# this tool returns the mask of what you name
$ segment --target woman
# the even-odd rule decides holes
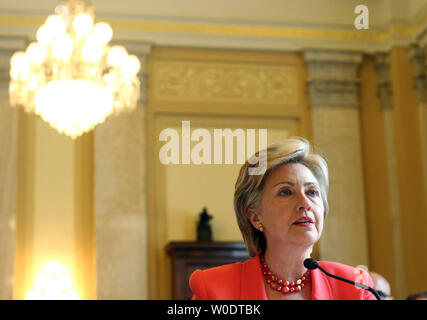
[[[268,299],[322,300],[327,299],[376,299],[371,293],[346,283],[327,277],[318,269],[310,271],[305,268],[303,263],[305,259],[310,257],[313,246],[319,239],[322,233],[324,220],[328,211],[327,195],[329,184],[327,164],[323,158],[312,152],[308,141],[301,138],[292,138],[267,147],[267,169],[263,175],[249,175],[249,169],[254,161],[248,161],[242,166],[235,186],[234,205],[239,227],[243,235],[249,254],[253,258],[245,262],[222,266],[202,271],[196,270],[190,278],[190,286],[194,294],[193,299],[221,299],[230,300],[243,299],[247,300]],[[372,286],[372,280],[365,271],[334,262],[318,262],[322,267],[333,274]]]

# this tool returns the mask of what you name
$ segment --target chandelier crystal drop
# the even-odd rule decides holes
[[[124,47],[108,45],[113,35],[111,27],[105,22],[94,23],[93,7],[87,1],[77,0],[61,1],[55,10],[55,14],[48,16],[45,22],[38,30],[36,34],[37,41],[30,43],[25,52],[16,52],[11,59],[9,95],[11,106],[22,105],[28,113],[35,113],[60,132],[75,138],[92,129],[112,113],[118,113],[123,110],[135,109],[140,93],[140,84],[137,74],[141,67],[139,59],[134,55],[129,55]]]

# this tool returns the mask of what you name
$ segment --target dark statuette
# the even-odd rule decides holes
[[[209,221],[213,218],[212,216],[208,214],[206,207],[204,207],[202,212],[200,214],[200,220],[198,221],[197,230],[197,241],[202,242],[211,242],[212,240],[212,232],[211,227]]]

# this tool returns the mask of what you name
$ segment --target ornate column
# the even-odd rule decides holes
[[[146,75],[144,70],[145,62],[150,51],[151,45],[145,43],[127,42],[120,44],[126,47],[130,53],[137,55],[141,62],[141,99],[136,108],[132,112],[109,117],[104,123],[95,129],[95,217],[97,264],[97,299],[146,299],[148,295],[147,290],[147,246],[146,195],[145,114],[143,104],[146,93]]]
[[[337,261],[355,266],[360,264],[368,265],[368,251],[363,179],[359,117],[359,107],[357,70],[362,58],[361,53],[349,52],[323,51],[305,51],[304,56],[308,69],[308,88],[312,117],[313,143],[325,157],[329,165],[330,183],[329,201],[330,205],[330,211],[326,219],[323,234],[319,244],[319,253],[321,259]]]
[[[397,158],[394,117],[392,97],[393,95],[390,77],[390,53],[379,53],[375,55],[375,63],[376,69],[379,75],[378,92],[378,96],[380,100],[382,115],[383,119],[386,155],[387,162],[385,163],[387,172],[387,178],[388,182],[387,186],[389,196],[392,225],[393,253],[395,282],[397,286],[394,292],[405,292],[404,275],[403,253],[400,225],[400,197],[398,177]]]
[[[26,38],[6,37],[0,36],[0,143],[2,150],[0,153],[0,240],[1,244],[0,259],[0,299],[13,299],[13,282],[15,251],[15,240],[17,200],[17,137],[18,123],[17,110],[9,106],[9,96],[8,92],[9,82],[9,74],[10,58],[14,52],[25,48],[26,42]]]

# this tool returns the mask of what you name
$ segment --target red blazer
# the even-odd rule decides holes
[[[205,270],[197,270],[190,276],[190,286],[194,294],[192,299],[209,300],[266,300],[267,298],[264,283],[264,279],[261,270],[259,255],[258,253],[256,256],[242,263],[238,263],[226,265]],[[369,291],[357,288],[352,285],[329,277],[322,273],[319,269],[311,270],[312,282],[312,289],[311,300],[377,300]],[[355,281],[360,282],[372,287],[373,283],[371,278],[366,271],[348,266],[343,264],[333,262],[319,261],[320,266],[330,273]]]

